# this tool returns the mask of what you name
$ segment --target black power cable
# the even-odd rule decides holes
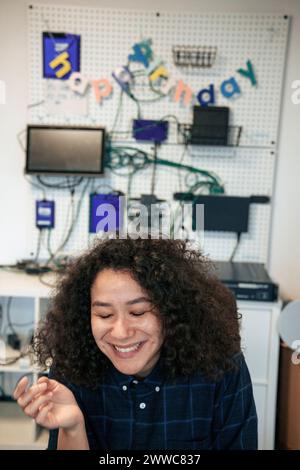
[[[37,175],[37,179],[39,183],[43,186],[47,188],[54,189],[74,189],[78,186],[80,185],[83,180],[83,177],[74,177],[74,178],[73,182],[69,180],[68,176],[62,181],[58,183],[50,183],[47,181],[45,181],[41,175]]]
[[[233,262],[240,243],[241,236],[241,232],[239,232],[235,235],[237,235],[237,238],[235,246],[229,260],[229,262]]]

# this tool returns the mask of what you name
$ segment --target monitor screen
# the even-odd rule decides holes
[[[104,146],[105,138],[105,129],[101,127],[77,127],[55,126],[37,126],[31,125],[27,127],[27,144],[26,173],[49,174],[97,175],[103,173]]]

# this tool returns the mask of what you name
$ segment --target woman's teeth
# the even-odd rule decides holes
[[[137,350],[141,343],[142,342],[139,342],[132,346],[127,348],[121,348],[115,345],[114,346],[114,347],[117,351],[122,353],[131,352]]]

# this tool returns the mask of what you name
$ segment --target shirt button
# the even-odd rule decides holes
[[[146,405],[145,403],[140,403],[139,407],[140,405],[140,409],[145,409]]]
[[[159,392],[160,391],[160,387],[158,386],[156,386],[155,389],[156,392]]]
[[[133,382],[135,385],[139,383],[138,382],[137,380],[133,380]]]
[[[127,386],[125,385],[121,388],[125,391],[127,390]]]

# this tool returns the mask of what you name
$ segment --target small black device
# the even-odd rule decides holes
[[[156,230],[160,231],[163,227],[162,226],[163,216],[165,212],[166,208],[166,201],[162,199],[157,198],[155,194],[142,194],[140,198],[130,198],[130,201],[135,201],[129,207],[129,211],[128,215],[129,219],[133,220],[137,217],[140,217],[142,214],[141,221],[141,227],[142,231],[147,231]],[[146,208],[146,214],[142,211],[141,207]],[[143,217],[143,214],[147,216]]]
[[[278,285],[272,281],[263,264],[259,263],[235,262],[214,262],[217,277],[233,292],[237,300],[245,300],[258,301],[273,302],[277,300],[278,296]]]
[[[96,176],[103,173],[105,136],[105,129],[102,127],[80,127],[58,126],[49,126],[27,125],[27,138],[26,165],[25,172],[31,174],[66,175]]]
[[[7,342],[12,349],[16,350],[20,350],[21,344],[21,342],[19,336],[15,333],[10,333],[7,338]]]
[[[228,142],[229,107],[207,106],[193,106],[193,123],[191,128],[190,143],[196,145],[221,145],[226,146]]]
[[[38,275],[44,273],[50,272],[51,270],[51,268],[45,265],[40,265],[36,262],[32,261],[34,262],[27,263],[27,264],[24,269],[26,273],[27,274],[34,275]]]
[[[240,233],[247,232],[248,230],[249,209],[251,198],[247,197],[220,195],[196,195],[193,200],[192,223],[192,230],[202,229],[200,227],[196,227],[196,204],[204,204],[204,231],[222,231]]]

